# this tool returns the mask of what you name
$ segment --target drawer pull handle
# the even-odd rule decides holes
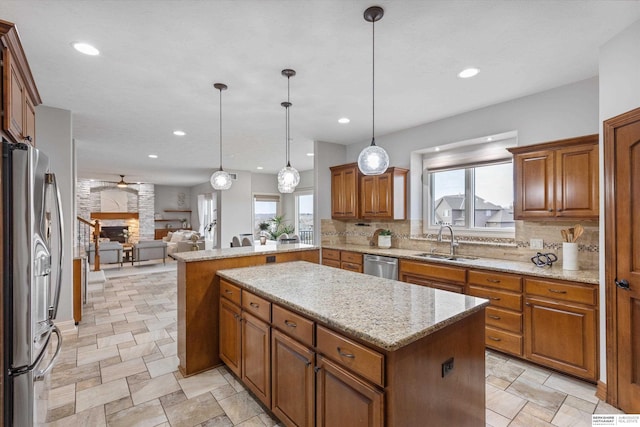
[[[259,308],[259,304],[252,302],[250,302],[250,306],[255,308],[257,309]]]
[[[565,290],[557,290],[549,288],[549,292],[560,294],[565,294],[568,292]]]
[[[498,279],[491,279],[487,278],[486,280],[491,283],[499,283],[502,282]]]
[[[500,341],[502,340],[499,338],[494,337],[490,336],[488,336],[489,339],[495,341],[499,342]]]
[[[284,321],[284,322],[286,326],[293,328],[297,327],[297,324],[294,322],[287,320]]]
[[[350,353],[346,353],[342,351],[340,347],[337,347],[337,350],[340,356],[348,358],[355,359],[355,355]]]
[[[229,290],[225,290],[225,293],[230,295],[234,293],[233,292]]]
[[[493,300],[498,301],[502,299],[499,297],[489,297],[490,300]]]
[[[490,315],[488,315],[489,318],[497,320],[500,320],[501,318],[500,316]]]

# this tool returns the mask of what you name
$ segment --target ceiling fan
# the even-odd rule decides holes
[[[124,175],[120,175],[121,179],[120,181],[116,183],[116,186],[120,188],[127,188],[129,184],[130,183],[125,182],[124,179]]]

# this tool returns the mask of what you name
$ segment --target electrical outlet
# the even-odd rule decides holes
[[[543,249],[543,239],[530,238],[530,248],[533,249]]]
[[[453,370],[454,366],[454,359],[453,357],[449,359],[442,363],[442,377],[444,377],[449,374]]]

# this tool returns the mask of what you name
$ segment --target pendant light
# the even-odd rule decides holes
[[[372,23],[372,107],[372,139],[370,145],[361,151],[358,158],[358,166],[360,171],[365,175],[379,175],[385,172],[389,164],[389,157],[385,150],[375,144],[375,22],[381,19],[384,15],[384,11],[381,7],[373,6],[365,10],[364,15],[365,20]]]
[[[230,188],[232,184],[231,176],[223,170],[222,163],[222,91],[228,89],[227,85],[220,83],[215,83],[214,88],[218,89],[220,93],[220,133],[219,137],[220,147],[220,165],[219,170],[213,173],[210,180],[212,187],[216,190],[226,190]]]
[[[291,69],[285,69],[280,73],[287,78],[287,101],[281,103],[281,106],[285,107],[285,117],[286,129],[285,133],[286,145],[286,166],[279,171],[277,179],[278,179],[278,190],[282,193],[293,193],[293,192],[300,181],[300,176],[297,170],[290,165],[290,126],[289,107],[292,105],[290,101],[290,89],[289,82],[291,77],[296,75],[295,71]]]

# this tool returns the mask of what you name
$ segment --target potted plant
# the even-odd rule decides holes
[[[391,237],[392,233],[391,230],[385,229],[381,229],[378,235],[378,247],[381,248],[390,248],[391,246]]]

